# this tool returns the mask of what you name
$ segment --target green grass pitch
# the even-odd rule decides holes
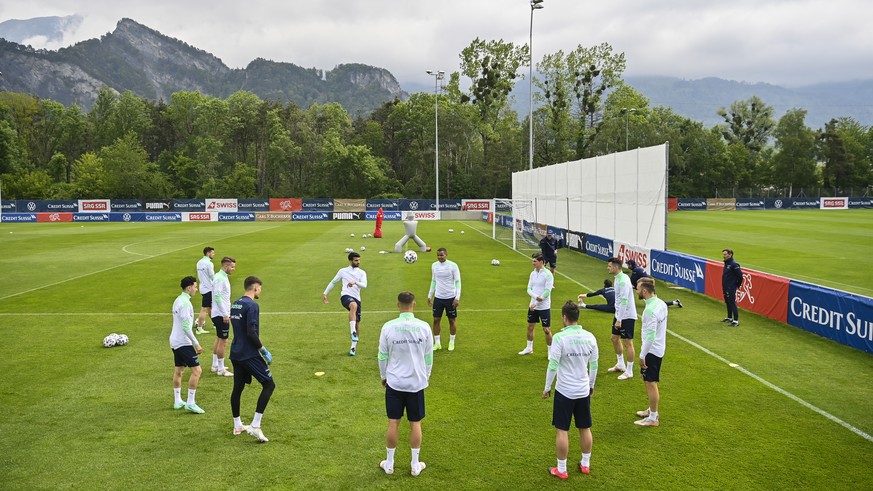
[[[580,323],[599,339],[601,369],[592,403],[594,447],[589,477],[571,466],[570,483],[560,483],[545,470],[555,462],[550,400],[541,399],[547,362],[545,341],[537,329],[533,356],[517,356],[525,344],[526,285],[531,260],[490,238],[490,226],[477,222],[419,222],[419,234],[432,248],[446,247],[464,276],[456,351],[435,353],[420,458],[429,465],[419,478],[409,476],[408,424],[402,423],[394,475],[386,476],[377,465],[384,457],[386,419],[376,357],[379,327],[396,315],[396,294],[406,288],[418,295],[417,317],[431,321],[425,298],[434,254],[421,253],[417,264],[405,264],[399,254],[384,254],[402,234],[400,222],[386,222],[384,239],[363,239],[373,222],[189,224],[3,224],[0,228],[0,333],[0,399],[0,472],[3,489],[540,489],[550,485],[596,489],[857,489],[872,479],[873,356],[744,311],[739,330],[722,325],[723,304],[707,297],[657,283],[662,299],[682,298],[685,309],[671,308],[661,387],[660,428],[635,427],[634,412],[647,406],[642,380],[619,381],[604,370],[614,362],[607,314],[584,311]],[[204,372],[196,398],[207,414],[195,415],[172,410],[172,354],[169,348],[170,311],[181,277],[192,273],[205,245],[239,261],[231,280],[234,298],[241,294],[243,278],[252,274],[262,277],[262,339],[274,354],[273,372],[277,387],[262,423],[270,442],[260,445],[247,435],[233,437],[229,403],[232,381]],[[868,274],[849,275],[870,237],[870,213],[792,212],[671,213],[671,248],[712,258],[731,245],[744,267],[831,279],[863,294]],[[335,290],[323,306],[320,294],[337,269],[346,265],[344,247],[360,248],[370,285],[363,293],[363,326],[357,357],[348,357],[348,317]],[[599,286],[607,275],[605,263],[576,253],[561,251],[553,306]],[[259,390],[257,383],[243,393],[242,418],[250,422]],[[100,343],[108,332],[128,333],[131,345],[106,350]],[[201,358],[208,367],[214,335],[210,325]],[[578,434],[570,433],[570,465],[579,458]],[[821,258],[847,257],[830,270]],[[836,242],[819,251],[812,245]]]

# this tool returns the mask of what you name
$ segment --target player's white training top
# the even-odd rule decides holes
[[[327,286],[324,291],[324,295],[328,295],[336,283],[342,282],[341,291],[341,295],[348,295],[360,301],[361,300],[360,289],[367,287],[367,277],[365,271],[360,268],[356,268],[350,266],[339,269],[336,275]],[[352,279],[357,283],[351,287],[347,285]]]
[[[619,321],[627,319],[637,319],[638,317],[635,309],[634,292],[630,279],[624,272],[619,272],[615,277],[614,285],[615,297],[615,318]]]
[[[211,317],[229,317],[231,304],[230,302],[231,294],[231,288],[228,274],[223,270],[219,270],[214,276],[213,280],[212,291],[213,295],[212,302]]]
[[[428,296],[429,299],[433,297],[441,299],[453,299],[460,300],[461,290],[461,278],[459,268],[455,262],[446,259],[445,262],[436,261],[432,265],[432,279]]]
[[[196,268],[199,280],[199,290],[201,294],[212,292],[212,286],[214,274],[214,266],[211,260],[208,256],[205,256],[197,262]]]
[[[392,389],[403,392],[417,392],[427,387],[432,368],[433,356],[433,339],[429,324],[414,317],[412,312],[402,312],[399,317],[384,324],[380,334],[378,361],[381,377]]]
[[[549,348],[549,362],[546,375],[545,391],[551,390],[552,383],[557,375],[557,382],[555,389],[567,398],[576,399],[587,397],[595,384],[598,367],[599,352],[595,336],[578,325],[569,325],[553,336],[552,344]]]
[[[641,331],[642,345],[640,352],[640,359],[645,359],[646,354],[651,353],[659,357],[663,357],[665,352],[668,309],[667,304],[656,296],[646,300],[646,305],[642,315],[642,327]]]
[[[192,327],[194,319],[194,314],[193,307],[190,300],[191,297],[183,291],[176,299],[173,305],[172,311],[173,317],[173,325],[169,340],[172,349],[176,349],[183,346],[198,346],[199,343],[192,331]]]
[[[553,274],[545,267],[538,271],[535,269],[530,274],[527,292],[531,299],[531,302],[536,302],[535,310],[546,310],[550,309],[551,302],[550,297],[551,290],[553,287]],[[535,299],[539,296],[544,299],[540,302]]]

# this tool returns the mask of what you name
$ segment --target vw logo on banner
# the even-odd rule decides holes
[[[27,203],[27,207],[28,211],[35,211],[37,207],[36,203],[31,201]]]
[[[782,204],[782,200],[776,200],[774,204],[776,208],[782,208],[783,202]]]
[[[411,210],[417,210],[419,206],[417,201],[411,201],[409,204],[410,211]]]

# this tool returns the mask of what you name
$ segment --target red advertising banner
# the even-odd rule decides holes
[[[37,213],[37,222],[73,222],[73,213],[69,212],[60,212],[54,213],[46,212]]]
[[[668,211],[678,211],[678,202],[679,202],[678,198],[668,198],[667,203],[667,207]]]
[[[736,293],[738,307],[787,323],[788,299],[790,280],[786,278],[743,268],[743,283]],[[720,300],[724,299],[721,280],[724,267],[722,262],[707,261],[705,276],[706,280],[705,293],[709,296]]]
[[[270,211],[283,211],[287,212],[296,211],[302,211],[302,198],[270,198]]]

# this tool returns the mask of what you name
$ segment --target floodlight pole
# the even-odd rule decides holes
[[[531,0],[530,3],[531,8],[530,21],[529,55],[529,169],[533,170],[533,154],[534,150],[533,129],[533,123],[532,86],[532,57],[533,53],[532,48],[532,34],[534,11],[544,7],[542,4],[544,0]]]
[[[427,70],[427,74],[434,76],[435,80],[435,191],[435,203],[436,211],[439,212],[439,156],[438,133],[438,108],[439,86],[439,81],[444,79],[445,72],[441,70]]]

